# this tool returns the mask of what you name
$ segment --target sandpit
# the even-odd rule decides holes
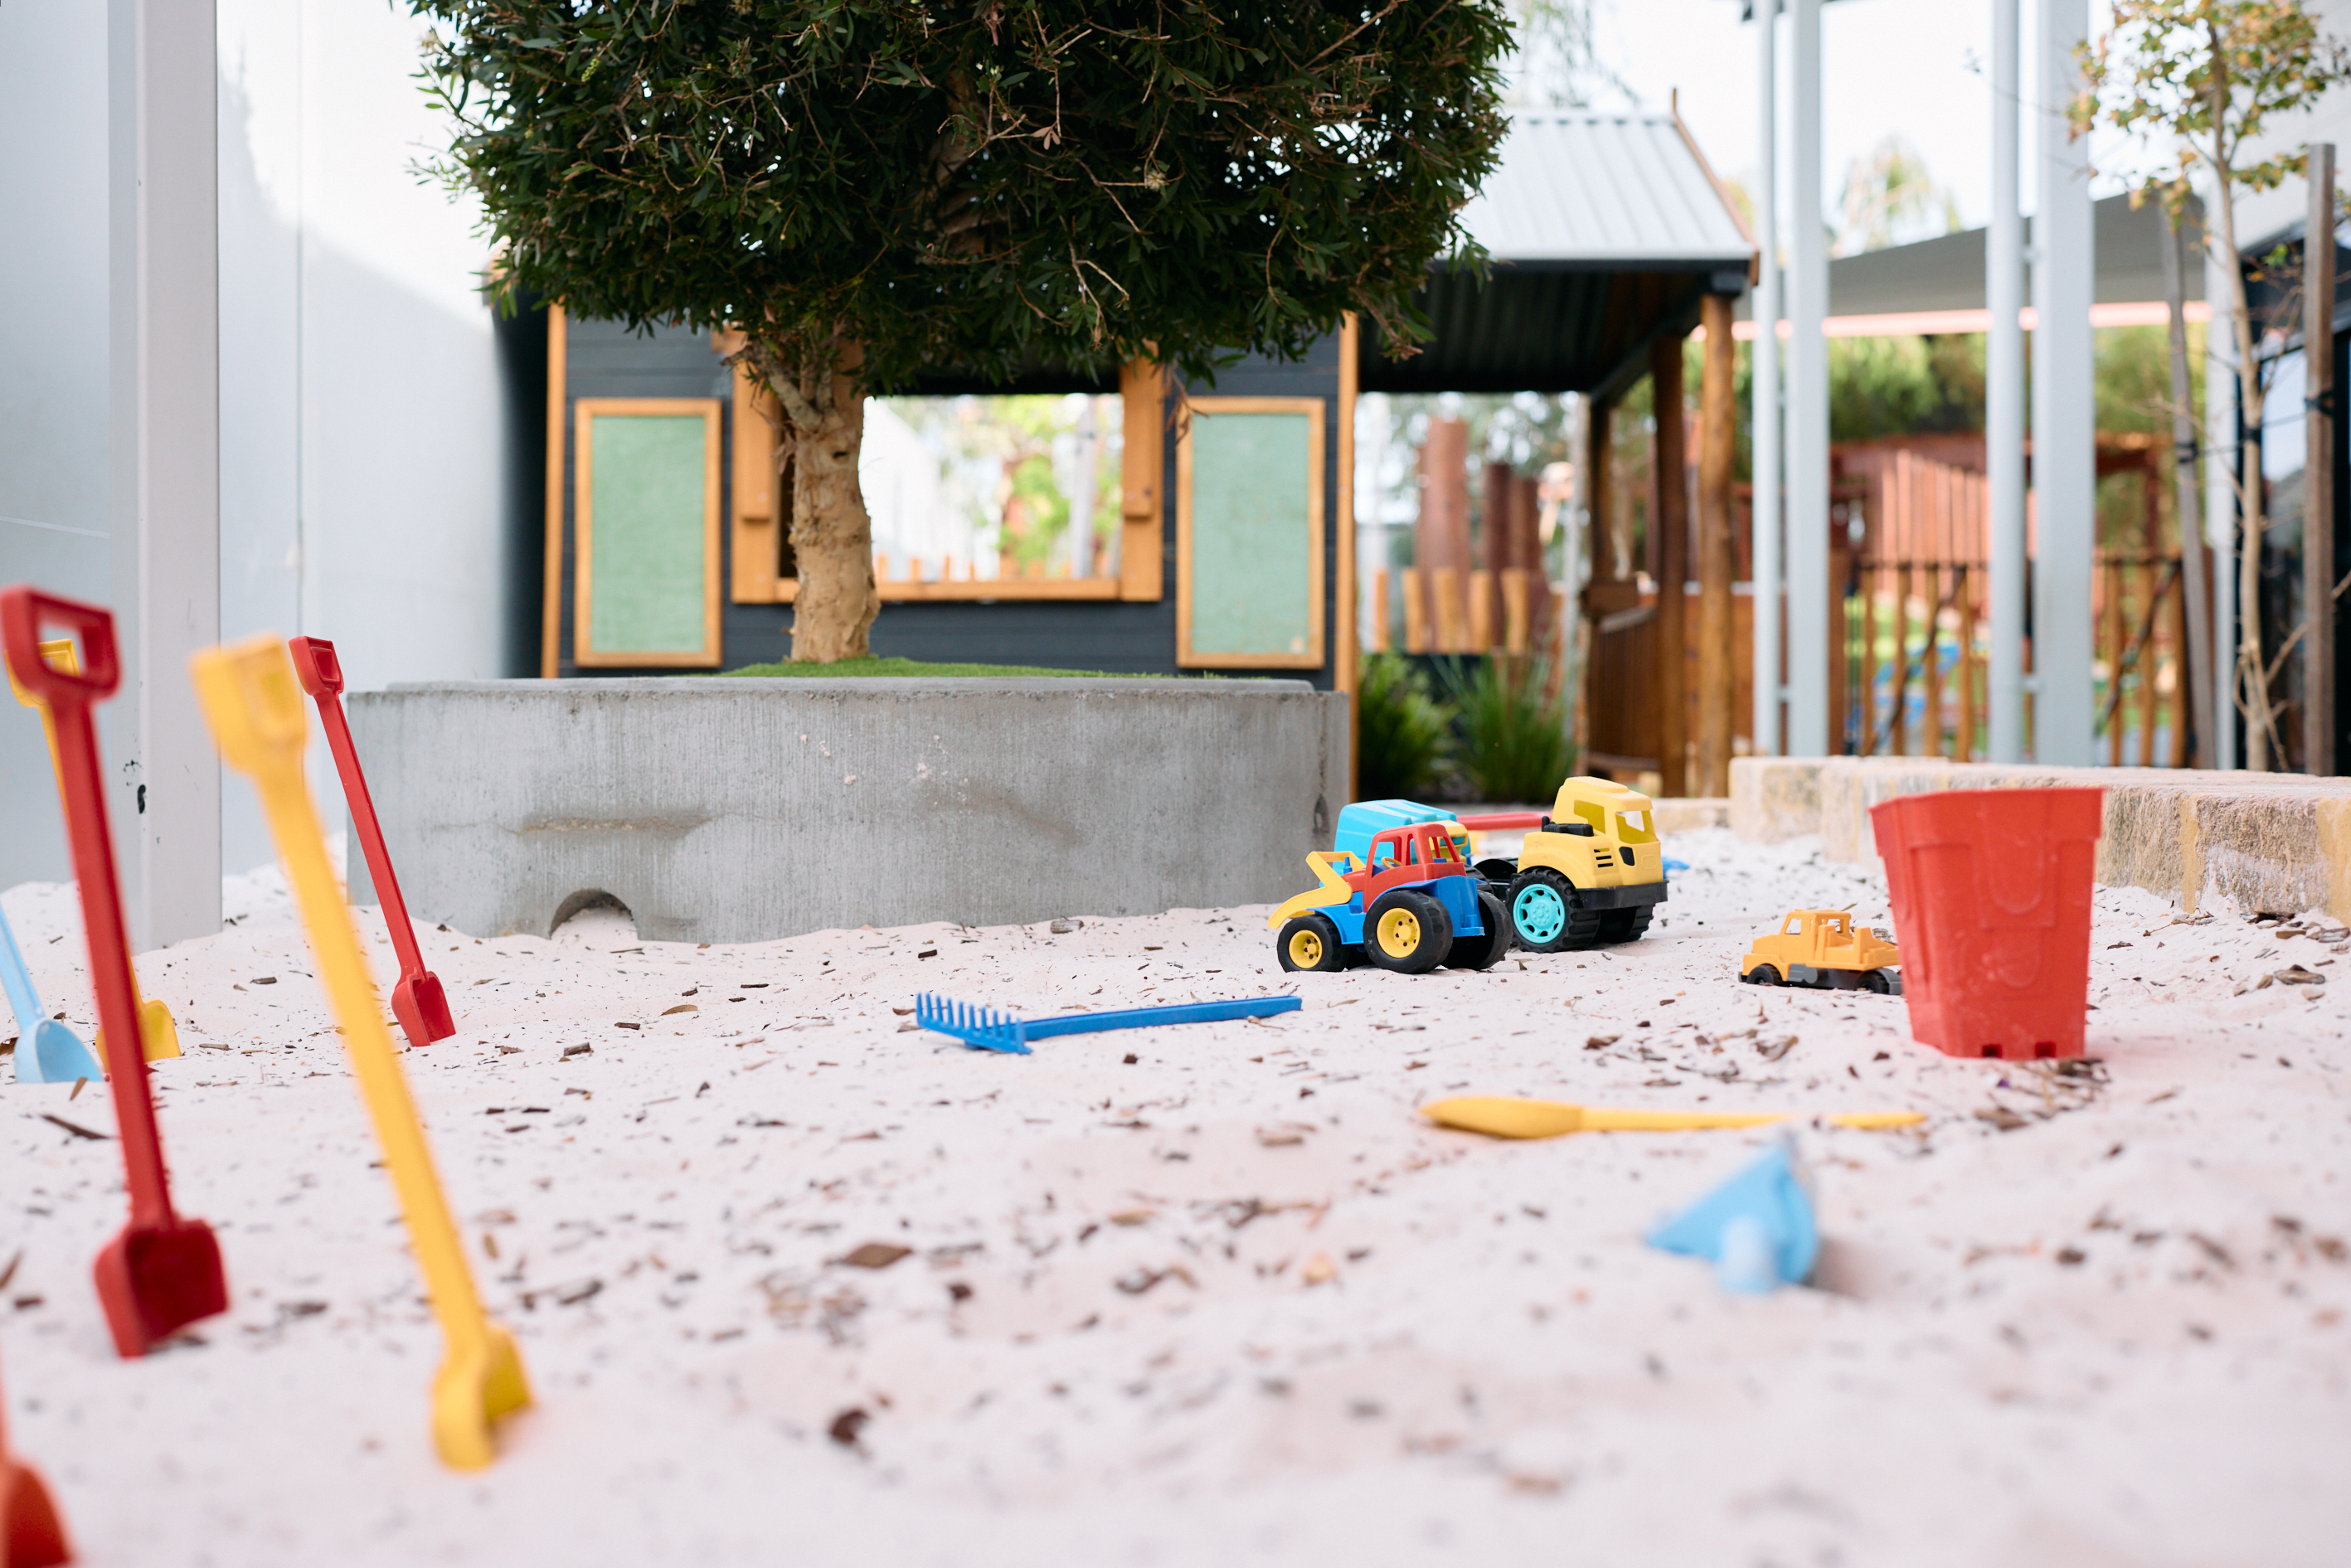
[[[1493,1562],[2336,1563],[2351,1533],[2351,1051],[2338,947],[2219,911],[2195,923],[2143,890],[2098,893],[2087,1066],[1952,1061],[1908,1041],[1901,999],[1743,988],[1733,967],[1750,936],[1792,905],[1845,906],[1884,924],[1883,883],[1820,860],[1816,840],[1758,848],[1712,829],[1671,841],[1688,869],[1648,938],[1609,952],[1511,957],[1488,975],[1281,974],[1259,908],[1017,926],[834,931],[743,947],[641,943],[618,912],[590,911],[547,939],[422,928],[463,1032],[405,1061],[486,1295],[519,1340],[538,1396],[487,1472],[453,1474],[433,1457],[424,1397],[441,1348],[298,925],[272,874],[235,882],[229,930],[141,958],[142,983],[177,1012],[186,1054],[156,1069],[178,1197],[221,1233],[235,1307],[141,1363],[112,1355],[88,1270],[122,1215],[120,1164],[113,1127],[104,1086],[8,1086],[0,1326],[12,1442],[48,1477],[89,1564],[998,1563]],[[1827,1239],[1817,1288],[1727,1296],[1703,1264],[1643,1247],[1643,1228],[1751,1159],[1768,1134],[1602,1134],[1512,1145],[1424,1126],[1413,1107],[1446,1093],[1534,1094],[1601,1104],[1928,1112],[1917,1134],[1799,1128]],[[1040,1013],[1296,989],[1305,1009],[1276,1019],[1050,1040],[1027,1060],[969,1051],[903,1016],[921,989]],[[25,885],[4,895],[47,999],[88,1038],[91,1012],[72,890]],[[361,912],[381,978],[392,973],[379,919]],[[2260,982],[2297,966],[2332,984]]]

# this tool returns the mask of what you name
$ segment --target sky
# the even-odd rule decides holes
[[[1984,223],[1991,198],[1990,0],[1838,0],[1823,7],[1824,200],[1833,221],[1847,167],[1893,132],[1920,153],[1932,178],[1954,195],[1966,227]],[[1595,51],[1637,96],[1641,107],[1663,111],[1679,88],[1681,114],[1699,145],[1720,174],[1752,188],[1758,170],[1758,76],[1754,24],[1741,22],[1741,0],[1593,0]],[[1779,40],[1782,201],[1787,188],[1790,30],[1784,4]],[[2033,0],[2022,0],[2023,78],[2034,77]],[[2093,28],[2101,25],[2105,7],[2093,1]],[[2027,212],[2034,205],[2028,177],[2022,194]]]

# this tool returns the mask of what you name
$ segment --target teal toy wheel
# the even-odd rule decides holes
[[[1533,953],[1548,953],[1592,946],[1600,930],[1602,912],[1583,907],[1574,888],[1563,874],[1548,867],[1522,870],[1509,886],[1505,898],[1516,946]]]
[[[1567,906],[1556,889],[1543,883],[1531,883],[1521,887],[1511,904],[1511,918],[1518,937],[1531,948],[1555,940],[1567,925]]]

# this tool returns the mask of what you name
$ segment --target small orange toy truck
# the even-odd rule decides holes
[[[1888,972],[1901,961],[1897,948],[1866,926],[1855,927],[1848,912],[1833,910],[1797,910],[1789,912],[1772,933],[1758,937],[1741,963],[1741,978],[1750,984],[1791,985],[1824,989],[1864,989],[1882,995],[1900,993],[1899,975]]]

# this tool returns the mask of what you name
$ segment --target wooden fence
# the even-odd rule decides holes
[[[1550,647],[1557,627],[1563,623],[1563,592],[1524,569],[1511,568],[1499,571],[1404,569],[1395,571],[1395,587],[1400,590],[1404,624],[1403,652],[1468,654],[1497,652],[1521,654]],[[1387,649],[1391,622],[1391,573],[1384,568],[1373,573],[1369,652]]]
[[[1971,761],[1987,756],[1987,669],[1989,641],[1985,568],[1980,562],[1905,559],[1855,560],[1844,615],[1847,641],[1844,750],[1862,756],[1935,756]],[[2097,733],[2109,765],[2184,767],[2188,754],[2184,603],[2178,556],[2101,551],[2094,588]]]

